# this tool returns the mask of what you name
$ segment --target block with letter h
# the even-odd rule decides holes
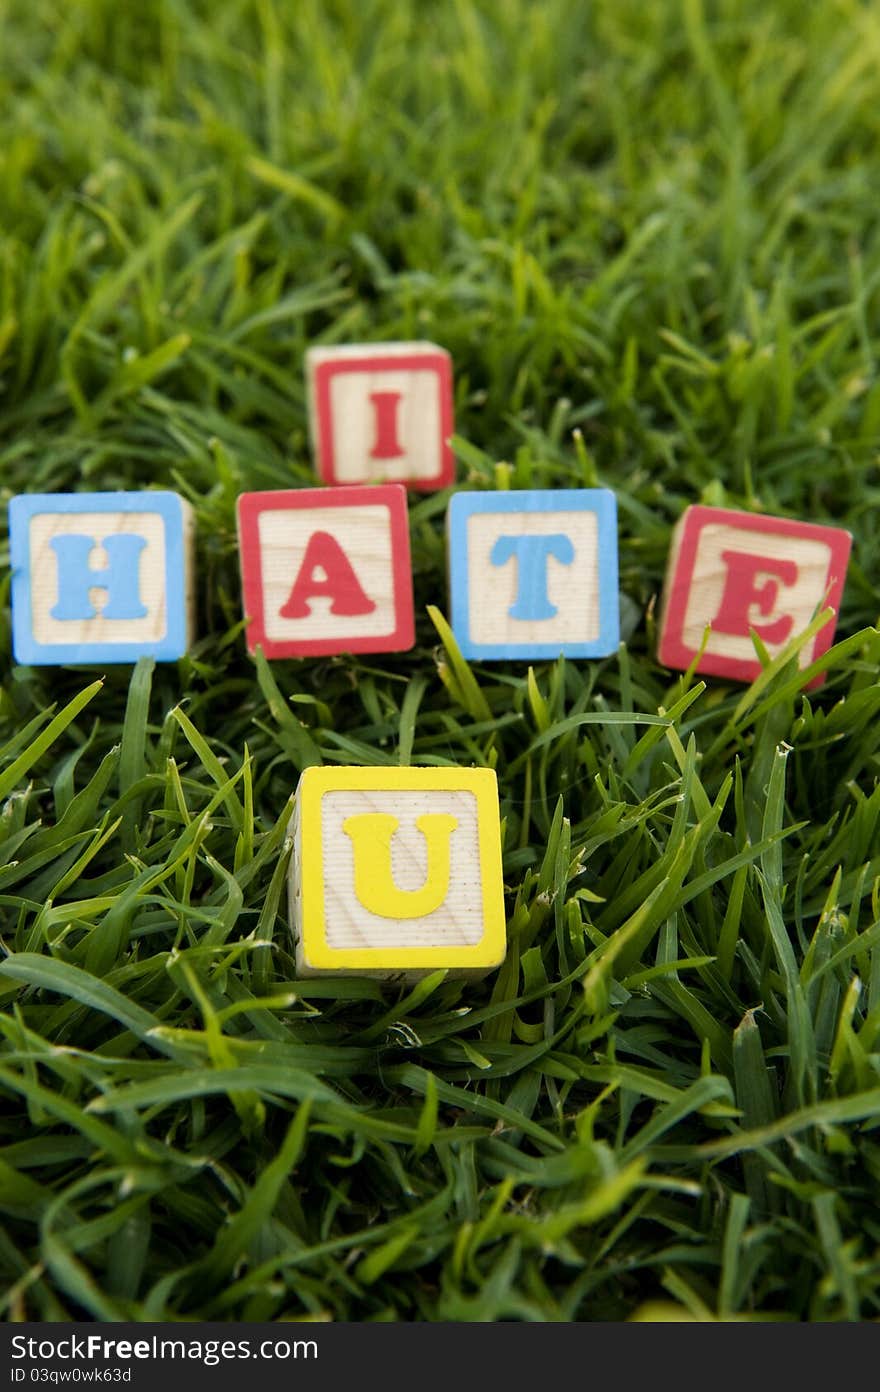
[[[12,577],[12,630],[14,655],[18,663],[40,665],[87,663],[132,663],[144,655],[168,662],[184,656],[193,638],[193,513],[188,503],[174,492],[144,491],[14,496],[9,506]]]
[[[831,647],[851,548],[851,535],[842,528],[700,505],[688,507],[673,533],[660,624],[659,661],[669,667],[687,669],[698,656],[696,671],[751,683],[763,670],[750,635],[754,632],[772,657],[807,628],[817,612],[830,607],[835,613],[799,654],[799,665],[804,668]],[[707,626],[711,631],[701,654]]]
[[[414,644],[414,612],[406,492],[400,484],[363,487],[266,491],[243,494],[238,499],[238,523],[248,650],[254,652],[258,646],[269,659],[406,650]]]
[[[480,976],[502,963],[506,949],[498,794],[495,773],[488,769],[312,767],[303,772],[298,785],[292,828],[294,845],[289,878],[290,913],[298,975],[358,975],[413,978],[444,967],[457,976]]]
[[[329,485],[347,485],[374,482],[398,482],[417,490],[431,491],[454,483],[454,460],[449,441],[453,431],[452,375],[450,354],[431,343],[415,342],[340,346],[307,350],[306,375],[311,434],[319,479]]]
[[[601,657],[614,652],[619,640],[618,556],[615,496],[609,489],[488,491],[453,494],[447,516],[447,531],[452,628],[464,657],[482,660]]]

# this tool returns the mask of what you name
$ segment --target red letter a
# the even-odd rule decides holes
[[[792,614],[783,614],[771,622],[763,624],[752,621],[749,613],[755,605],[762,616],[772,615],[779,596],[780,585],[791,586],[798,581],[798,568],[794,561],[727,550],[720,555],[728,568],[719,610],[712,622],[713,630],[746,638],[752,628],[763,642],[774,644],[785,643],[795,623]],[[758,575],[767,577],[761,585],[757,584]]]
[[[309,599],[316,596],[331,596],[330,613],[347,617],[371,613],[377,606],[365,594],[345,553],[333,536],[323,531],[316,531],[309,539],[305,554],[288,599],[279,614],[286,618],[305,618],[311,613]],[[319,570],[324,573],[320,576],[315,573]]]

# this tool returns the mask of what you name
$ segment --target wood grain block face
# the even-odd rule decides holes
[[[183,657],[192,640],[194,613],[193,552],[194,521],[191,506],[175,493],[146,491],[15,496],[9,506],[12,588],[13,651],[17,662],[38,665],[81,663],[132,663],[144,655],[166,662]]]
[[[699,505],[688,508],[675,530],[667,570],[658,657],[668,667],[687,669],[699,653],[707,625],[711,632],[696,670],[751,683],[762,671],[750,634],[753,629],[772,657],[807,628],[817,611],[830,606],[836,614],[799,653],[799,666],[806,667],[829,648],[833,639],[851,546],[850,533],[834,527]]]
[[[615,651],[619,640],[618,556],[615,495],[608,489],[459,492],[451,498],[447,519],[447,530],[452,626],[463,655],[469,659],[490,660],[605,656]]]
[[[248,650],[254,652],[259,645],[267,658],[406,650],[414,644],[414,615],[406,492],[402,486],[396,484],[367,487],[268,491],[241,495],[238,501],[238,523]]]
[[[454,483],[454,461],[449,441],[453,431],[452,375],[450,354],[429,342],[358,345],[310,349],[306,355],[306,374],[311,434],[318,475],[325,484],[343,485],[390,481],[428,492]]]
[[[415,977],[443,967],[458,975],[481,975],[503,962],[506,946],[497,783],[494,772],[483,768],[308,768],[300,777],[292,826],[294,845],[289,881],[291,924],[296,943],[297,972],[301,975],[330,974]]]

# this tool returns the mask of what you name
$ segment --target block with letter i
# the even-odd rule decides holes
[[[406,650],[414,644],[414,612],[406,492],[400,484],[364,487],[267,491],[243,494],[238,498],[238,524],[248,651],[254,652],[258,646],[269,659],[352,653],[369,653]]]
[[[454,483],[454,461],[449,441],[453,431],[452,375],[450,354],[433,344],[423,342],[315,347],[306,353],[306,379],[311,434],[318,476],[324,484],[344,485],[374,482],[399,482],[413,489],[431,491]]]
[[[601,657],[616,651],[619,637],[618,551],[615,496],[606,489],[458,492],[452,497],[446,518],[452,627],[463,656],[483,660]]]
[[[194,606],[193,557],[193,512],[186,500],[169,491],[15,495],[9,505],[12,576],[12,623],[14,656],[22,664],[133,663],[142,655],[169,662],[184,656],[192,640]]]
[[[687,669],[699,655],[696,671],[751,683],[762,671],[752,638],[754,632],[772,657],[808,627],[816,613],[830,607],[835,614],[801,650],[798,663],[805,668],[828,649],[832,642],[844,586],[852,536],[841,528],[702,505],[689,506],[675,529],[669,558],[660,623],[659,661],[670,668]],[[710,634],[701,654],[707,626]]]
[[[507,946],[501,863],[501,839],[496,775],[488,769],[311,767],[303,772],[298,785],[292,829],[294,843],[289,882],[290,912],[298,975],[358,975],[414,978],[444,967],[457,976],[481,976],[502,963]]]

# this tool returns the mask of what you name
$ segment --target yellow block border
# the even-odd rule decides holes
[[[504,910],[500,822],[496,773],[492,770],[412,767],[393,768],[313,767],[302,772],[297,791],[300,852],[300,946],[306,969],[334,971],[360,969],[395,971],[417,968],[490,969],[501,964],[506,954],[506,918]],[[332,791],[422,791],[470,791],[476,799],[479,866],[484,932],[478,943],[458,947],[366,948],[331,948],[326,941],[321,804],[324,795]]]

